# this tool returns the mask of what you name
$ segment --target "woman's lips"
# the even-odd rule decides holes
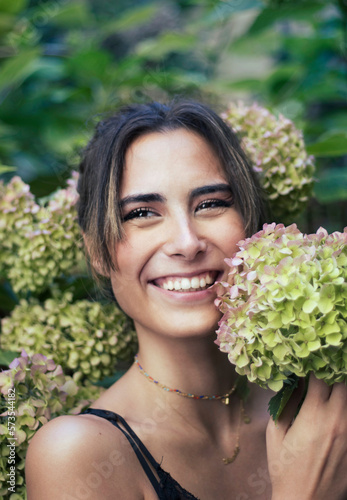
[[[190,277],[184,276],[170,276],[162,278],[159,278],[151,282],[157,287],[162,288],[166,290],[180,292],[194,292],[204,290],[210,287],[215,282],[218,275],[218,271],[207,271]]]

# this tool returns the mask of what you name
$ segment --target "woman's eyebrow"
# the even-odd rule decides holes
[[[204,186],[193,189],[190,195],[190,198],[193,199],[199,196],[211,194],[219,192],[224,192],[229,194],[233,193],[232,192],[230,185],[226,183],[218,183],[220,184],[216,184],[208,185]]]
[[[163,203],[167,200],[166,199],[163,195],[156,193],[150,193],[146,194],[140,194],[130,195],[125,197],[119,202],[119,206],[122,210],[126,205],[133,203],[142,203],[159,202]]]
[[[123,198],[119,203],[119,207],[122,209],[127,205],[134,203],[146,203],[157,202],[164,203],[168,200],[164,196],[158,193],[140,193],[138,194],[130,195]],[[193,189],[190,194],[190,198],[193,199],[199,196],[203,195],[212,194],[218,192],[225,192],[231,195],[231,189],[229,185],[225,183],[220,183],[200,187]]]

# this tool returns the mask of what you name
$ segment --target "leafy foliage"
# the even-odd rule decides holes
[[[284,385],[276,395],[271,398],[268,405],[268,410],[270,415],[276,423],[281,414],[298,384],[298,377],[292,376],[284,381]]]
[[[347,63],[347,7],[344,1],[303,0],[292,1],[282,0],[269,0],[264,7],[257,12],[247,29],[229,44],[229,52],[232,60],[248,62],[244,77],[241,64],[229,82],[228,88],[234,93],[245,92],[277,113],[281,113],[293,120],[304,133],[307,151],[317,157],[316,183],[314,192],[316,200],[310,204],[304,217],[296,218],[308,233],[323,225],[331,231],[343,228],[347,223],[346,173],[347,169],[346,153],[347,99],[346,79]],[[341,182],[336,183],[336,172]],[[333,168],[334,178],[329,175]],[[264,69],[260,71],[261,61]]]
[[[319,157],[316,177],[328,186],[329,198],[317,187],[315,193],[323,212],[335,201],[336,183],[330,182],[328,174],[330,168],[338,169],[345,188],[346,155],[345,134],[347,119],[345,75],[347,70],[346,47],[347,8],[342,0],[269,1],[245,0],[241,2],[178,0],[160,3],[147,0],[116,3],[56,0],[45,2],[17,0],[10,9],[5,1],[0,3],[2,18],[0,36],[3,56],[0,63],[0,130],[4,139],[0,147],[0,160],[5,165],[15,165],[19,176],[26,182],[30,182],[32,191],[41,198],[53,191],[69,177],[71,169],[76,166],[78,149],[87,141],[94,117],[106,114],[121,103],[153,99],[166,100],[178,94],[210,100],[222,105],[239,97],[263,103],[277,115],[281,113],[295,122],[303,131],[311,153]],[[304,218],[298,219],[310,231],[327,224],[318,211],[311,209]],[[329,227],[340,228],[346,225],[345,210],[330,210]],[[346,203],[345,189],[339,189],[339,203]]]

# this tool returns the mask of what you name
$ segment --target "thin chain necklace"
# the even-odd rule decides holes
[[[197,400],[220,400],[224,404],[229,406],[230,400],[230,396],[235,392],[237,385],[237,381],[233,386],[226,394],[220,395],[197,395],[190,393],[186,393],[178,389],[174,389],[167,386],[163,384],[156,380],[147,373],[143,368],[139,362],[137,353],[135,356],[135,363],[139,370],[142,375],[149,381],[153,383],[162,389],[168,392],[172,392],[181,396],[184,397]],[[239,453],[240,449],[240,430],[242,421],[247,424],[251,421],[249,417],[245,414],[243,400],[241,397],[240,402],[240,406],[239,419],[237,429],[236,441],[233,453],[231,457],[222,458],[223,463],[227,465],[234,462]]]

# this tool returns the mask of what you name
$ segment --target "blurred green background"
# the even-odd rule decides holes
[[[42,197],[63,185],[78,162],[78,152],[88,139],[96,121],[122,103],[155,99],[162,101],[179,94],[204,100],[221,112],[232,100],[258,101],[276,114],[282,113],[303,130],[309,152],[317,156],[317,180],[314,197],[303,215],[296,221],[302,231],[312,232],[322,225],[329,231],[342,230],[347,221],[347,0],[278,0],[266,1],[244,0],[167,0],[154,2],[146,0],[54,0],[50,1],[22,0],[0,0],[0,131],[2,138],[0,149],[1,177],[7,180],[14,174],[20,175],[35,195]]]
[[[316,183],[313,197],[304,213],[295,220],[302,232],[315,232],[321,225],[329,231],[342,231],[347,224],[347,0],[85,0],[0,0],[0,179],[7,181],[18,174],[45,206],[44,198],[65,184],[78,164],[79,152],[91,136],[95,123],[121,104],[153,100],[165,101],[176,95],[196,98],[209,104],[219,112],[225,111],[229,102],[243,100],[248,104],[258,102],[276,115],[283,114],[303,130],[308,151],[316,156]],[[84,378],[102,379],[100,385],[108,386],[119,377],[126,357],[130,363],[136,348],[131,327],[116,309],[100,309],[96,301],[105,302],[105,298],[95,286],[86,268],[73,225],[65,223],[76,214],[68,195],[61,211],[52,212],[44,238],[36,229],[41,227],[34,217],[26,217],[27,197],[10,192],[11,210],[2,209],[0,238],[2,246],[0,273],[0,314],[1,318],[0,367],[6,368],[23,346],[30,352],[44,353],[61,364],[66,375],[82,374]],[[28,437],[21,445],[17,461],[22,471],[28,441],[33,431],[27,428],[25,413],[22,421]],[[17,395],[27,404],[27,387],[33,387],[30,372],[26,370],[27,378]],[[6,490],[6,455],[0,466],[0,489]],[[36,287],[34,278],[43,277],[44,286]],[[43,387],[41,398],[49,397],[48,385]],[[25,499],[24,477],[19,490]],[[54,398],[46,401],[49,409],[54,403]],[[59,411],[66,413],[70,410],[66,405]],[[125,345],[124,356],[117,349]],[[10,271],[18,273],[12,281]],[[38,423],[39,410],[34,415]]]

